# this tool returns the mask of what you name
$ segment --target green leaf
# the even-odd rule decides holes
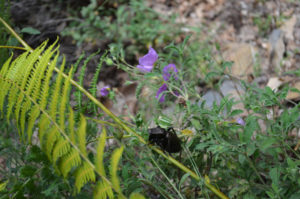
[[[77,170],[75,174],[75,186],[77,190],[77,193],[79,193],[82,187],[90,181],[95,182],[96,178],[93,168],[88,164],[90,163],[84,162],[83,163]]]
[[[235,116],[243,113],[243,110],[237,109],[235,110],[234,110],[230,113],[230,117],[234,117]]]
[[[160,116],[159,117],[156,122],[157,124],[158,125],[163,128],[167,128],[171,126],[172,126],[172,119],[166,116],[162,115]]]
[[[179,189],[181,186],[186,180],[190,175],[190,173],[185,173],[187,174],[184,174],[180,180],[178,187],[179,185]]]
[[[111,158],[111,167],[110,171],[111,177],[111,181],[114,188],[118,193],[121,193],[121,190],[117,173],[118,165],[120,159],[124,148],[124,146],[122,146],[119,148],[114,150],[114,151]]]
[[[9,181],[8,180],[1,183],[0,184],[0,192],[5,190],[6,189],[6,185],[7,185]]]
[[[133,193],[130,195],[130,199],[145,199],[145,197],[139,193]]]
[[[20,170],[21,175],[24,177],[31,177],[35,174],[36,168],[29,165],[24,165],[26,166],[23,166]]]
[[[96,186],[94,191],[93,198],[96,199],[107,199],[107,196],[109,199],[113,199],[114,197],[114,195],[110,185],[104,181],[99,181]]]
[[[255,152],[256,148],[255,144],[256,143],[252,142],[251,143],[247,145],[247,155],[250,156]]]
[[[199,120],[197,119],[192,118],[191,121],[192,124],[195,129],[200,130],[203,128]]]
[[[278,188],[279,183],[280,173],[280,169],[275,167],[276,168],[272,168],[269,173],[270,177],[272,180],[272,184],[274,183]]]
[[[34,28],[30,27],[26,27],[21,30],[22,33],[26,33],[34,35],[40,34],[42,33],[38,30]]]
[[[95,158],[96,164],[95,162],[96,166],[96,171],[102,175],[102,176],[106,177],[106,175],[104,167],[103,159],[104,155],[104,151],[106,138],[106,130],[104,126],[103,129],[99,139],[98,148],[97,146],[96,160]]]
[[[82,115],[81,114],[80,124],[77,134],[78,137],[77,138],[79,148],[83,155],[83,156],[87,157],[86,144],[86,120],[84,116]]]

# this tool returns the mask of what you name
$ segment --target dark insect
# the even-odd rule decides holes
[[[165,129],[158,126],[159,127],[148,129],[149,135],[149,141],[151,144],[155,144],[162,148],[164,150],[170,153],[176,153],[181,151],[181,144],[180,140],[177,136],[176,133],[173,128],[171,128]]]

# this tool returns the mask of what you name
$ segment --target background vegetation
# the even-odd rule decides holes
[[[0,198],[112,198],[116,197],[145,198],[284,198],[295,199],[300,197],[299,165],[300,161],[298,134],[300,123],[299,104],[297,99],[287,99],[289,92],[300,93],[298,89],[286,83],[275,89],[270,88],[270,84],[262,86],[256,81],[248,81],[233,74],[234,63],[225,59],[219,42],[213,41],[210,34],[203,40],[202,27],[191,27],[187,32],[184,24],[176,22],[177,16],[173,15],[168,17],[153,10],[142,1],[103,1],[91,0],[88,4],[75,7],[70,2],[66,4],[69,16],[61,35],[64,39],[51,35],[48,42],[35,46],[34,41],[45,40],[42,32],[36,27],[21,29],[12,23],[8,11],[9,2],[0,3],[1,18],[13,27],[14,31],[34,47],[41,46],[33,50],[22,42],[23,50],[16,49],[6,46],[17,46],[22,40],[1,23],[0,47],[0,101],[2,100],[0,127]],[[182,152],[171,154],[148,142],[148,129],[158,125],[164,128],[173,127],[181,141]],[[252,21],[261,37],[265,37],[284,22],[285,17],[278,17],[277,23],[273,23],[271,14],[265,17],[255,16]],[[156,50],[158,57],[151,72],[145,73],[138,69],[139,58],[147,54],[150,47]],[[225,81],[234,82],[234,89],[238,96],[226,95],[213,100],[202,97],[209,91],[222,90]],[[85,52],[77,53],[76,59],[65,58],[57,48],[59,43],[63,52],[65,38],[70,38],[75,46]],[[132,87],[136,102],[133,109],[119,102],[127,99],[121,91],[121,87]],[[173,62],[179,72],[172,72],[168,81],[164,77],[164,67]],[[299,78],[299,68],[283,71],[295,79]],[[109,85],[109,95],[101,96],[100,92],[105,85]],[[66,161],[70,154],[76,154],[76,161],[71,163]],[[164,93],[156,94],[164,83],[168,88]],[[120,74],[126,74],[126,78],[122,81],[116,77]],[[263,72],[257,72],[253,76],[261,78]],[[165,94],[163,103],[157,99]],[[65,4],[59,1],[57,9]],[[126,111],[112,113],[114,109]],[[110,72],[115,76],[104,75]],[[292,55],[283,57],[289,59]]]

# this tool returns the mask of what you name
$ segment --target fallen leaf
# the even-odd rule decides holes
[[[288,100],[294,100],[298,98],[300,98],[300,93],[298,92],[289,91],[286,98]],[[299,81],[295,83],[290,86],[291,88],[295,88],[299,90],[300,90],[300,81]]]
[[[267,84],[267,86],[269,86],[272,90],[276,92],[278,90],[279,86],[281,86],[283,82],[281,81],[279,77],[273,77],[271,78],[270,78]]]

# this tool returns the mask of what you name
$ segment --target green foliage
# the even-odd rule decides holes
[[[57,173],[62,175],[66,178],[72,178],[73,174],[75,182],[76,192],[80,194],[82,187],[90,181],[96,181],[96,175],[99,175],[105,183],[105,186],[110,188],[106,189],[108,195],[111,195],[113,189],[117,192],[120,197],[123,197],[121,191],[117,174],[117,166],[122,153],[123,148],[117,149],[112,156],[112,169],[111,171],[112,183],[104,176],[102,176],[104,167],[103,162],[97,162],[97,168],[103,168],[98,170],[89,158],[86,140],[86,130],[87,122],[84,116],[81,114],[79,123],[74,123],[74,114],[69,104],[69,97],[71,86],[70,82],[72,78],[73,73],[71,68],[68,75],[63,74],[65,64],[64,59],[59,70],[56,67],[59,54],[56,42],[50,46],[46,48],[48,42],[44,42],[41,46],[31,52],[25,52],[13,61],[11,56],[4,64],[0,72],[0,84],[1,88],[0,95],[0,110],[3,117],[5,114],[8,122],[13,114],[22,140],[32,144],[32,137],[39,138],[39,144],[45,153],[55,169]],[[20,170],[22,176],[29,177],[28,183],[32,181],[31,176],[35,175],[35,169],[28,164]],[[98,157],[103,155],[103,150],[98,150],[97,161],[102,159]],[[103,149],[105,143],[102,139],[98,148]],[[58,70],[58,74],[56,78],[52,78],[54,70]],[[38,127],[38,135],[34,137],[33,133]],[[101,195],[106,194],[106,192],[97,192]],[[102,189],[104,186],[99,186],[95,189]]]
[[[172,41],[181,32],[178,25],[177,25],[165,17],[161,16],[145,5],[145,2],[140,0],[127,0],[114,2],[112,1],[108,1],[99,5],[99,4],[96,0],[92,0],[88,6],[82,8],[80,13],[82,18],[79,18],[78,21],[74,21],[64,32],[65,35],[71,35],[76,40],[79,45],[85,42],[90,42],[100,37],[104,39],[103,42],[109,42],[112,49],[113,48],[122,49],[126,54],[126,59],[131,60],[135,58],[134,55],[139,54],[141,50],[145,51],[146,46],[162,46],[164,43]],[[161,19],[168,22],[170,23],[163,23]]]
[[[96,198],[125,198],[125,195],[133,199],[145,198],[139,192],[150,198],[213,198],[217,195],[226,198],[253,198],[300,198],[299,163],[299,140],[290,134],[300,131],[299,104],[286,105],[285,99],[289,90],[296,90],[285,87],[276,92],[268,87],[262,88],[254,84],[242,82],[243,93],[239,102],[225,95],[221,101],[208,108],[201,97],[206,88],[217,89],[225,78],[234,79],[229,72],[233,63],[216,59],[212,52],[215,47],[219,52],[221,47],[217,44],[212,47],[210,41],[199,43],[196,35],[187,36],[182,43],[171,43],[180,32],[170,19],[161,22],[162,17],[137,0],[125,1],[106,1],[99,6],[99,1],[92,0],[88,6],[81,9],[82,18],[72,23],[65,33],[72,35],[79,45],[85,42],[93,42],[96,37],[109,44],[109,51],[102,54],[89,87],[90,95],[86,100],[84,87],[87,64],[97,52],[89,56],[81,63],[85,55],[80,56],[73,68],[67,69],[64,58],[59,70],[56,65],[59,59],[58,47],[54,44],[48,47],[45,43],[32,52],[26,52],[15,59],[11,56],[2,67],[0,73],[0,106],[1,116],[7,120],[0,121],[7,133],[6,137],[0,137],[0,157],[4,157],[7,161],[1,172],[0,190],[4,196],[50,198]],[[137,83],[136,95],[139,101],[139,110],[136,116],[126,116],[134,121],[136,131],[129,128],[118,117],[113,124],[104,114],[98,114],[99,103],[91,99],[97,95],[98,78],[105,62],[109,66],[115,65],[127,72],[131,79],[127,83]],[[182,142],[183,151],[179,154],[168,154],[145,142],[148,138],[147,128],[156,124],[166,128],[173,126]],[[130,63],[142,54],[150,44],[159,53],[159,59],[150,73],[141,73]],[[262,35],[266,35],[271,29],[273,17],[269,15],[265,17],[254,17],[254,22],[259,28]],[[167,82],[162,77],[163,67],[170,63],[175,63],[178,70],[178,79],[173,78]],[[155,97],[157,90],[164,82],[169,88],[165,103],[159,103]],[[17,127],[22,143],[14,135],[10,138],[13,126]],[[80,69],[77,83],[72,79],[78,68]],[[242,116],[245,121],[244,125],[238,124],[236,119]],[[237,103],[243,104],[244,109],[235,109]],[[74,101],[78,102],[74,110],[69,103]],[[73,96],[71,91],[74,84],[78,85]],[[299,70],[288,73],[299,76]],[[159,154],[152,153],[151,148]]]

